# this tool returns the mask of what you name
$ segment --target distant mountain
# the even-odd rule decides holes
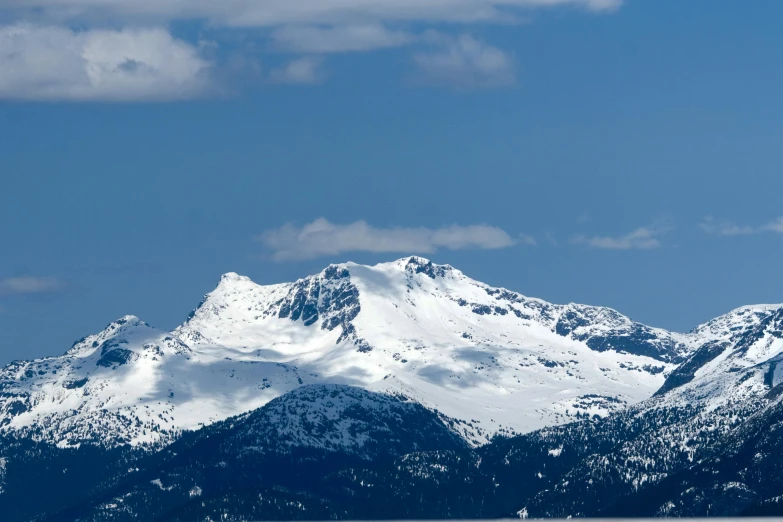
[[[412,258],[373,267],[340,264],[294,284],[261,287],[237,275],[227,275],[180,328],[162,333],[129,316],[112,324],[102,333],[80,341],[63,357],[12,365],[3,370],[4,438],[0,438],[0,510],[8,520],[280,520],[634,516],[783,515],[783,467],[778,458],[783,446],[783,305],[743,306],[682,335],[641,326],[611,310],[577,305],[553,305],[483,285],[446,266]]]
[[[705,343],[673,372],[657,396],[603,419],[591,419],[496,442],[474,450],[458,452],[440,451],[401,459],[382,469],[355,469],[342,475],[341,487],[363,495],[355,505],[371,505],[391,518],[458,517],[585,517],[616,516],[679,517],[698,516],[783,515],[783,467],[777,457],[783,448],[783,375],[778,367],[783,359],[783,306],[757,306],[738,309],[695,330]],[[359,484],[372,480],[376,487],[366,491]],[[373,513],[352,513],[352,517],[361,518]]]
[[[13,362],[0,371],[0,431],[18,436],[26,436],[64,446],[75,446],[85,443],[114,446],[123,444],[157,446],[175,439],[182,429],[192,429],[260,406],[283,393],[302,385],[305,377],[294,367],[280,363],[257,361],[235,361],[216,353],[196,352],[172,334],[154,329],[134,316],[127,316],[112,323],[102,332],[77,341],[65,355],[31,362]]]
[[[510,438],[497,438],[490,444],[472,449],[448,427],[450,420],[402,398],[341,386],[303,386],[252,413],[188,434],[137,468],[99,486],[91,500],[76,512],[81,520],[130,520],[160,517],[164,520],[407,519],[448,518],[647,516],[736,516],[750,514],[783,515],[783,467],[777,457],[783,449],[783,375],[783,306],[743,307],[695,331],[705,342],[668,377],[659,394],[605,418],[591,418]]]
[[[579,305],[554,305],[472,280],[451,266],[435,264],[423,258],[413,257],[371,267],[350,263],[329,266],[319,274],[288,284],[260,286],[237,274],[226,274],[185,323],[171,332],[158,331],[132,315],[113,322],[103,331],[78,341],[65,355],[28,362],[15,362],[0,370],[0,432],[68,447],[84,443],[158,448],[176,439],[183,430],[191,430],[261,407],[272,399],[305,384],[342,383],[405,396],[443,414],[470,444],[485,444],[493,435],[522,433],[591,416],[602,416],[649,398],[681,361],[685,360],[718,325],[690,334],[675,334],[641,325],[610,309]]]

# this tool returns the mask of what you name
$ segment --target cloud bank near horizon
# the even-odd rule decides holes
[[[20,295],[49,294],[58,292],[64,289],[65,285],[59,280],[53,277],[45,277],[19,276],[0,280],[0,295]]]

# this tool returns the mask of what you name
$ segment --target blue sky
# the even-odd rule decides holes
[[[779,29],[783,4],[773,1],[509,0],[398,1],[282,0],[183,3],[173,1],[30,0],[0,4],[0,362],[62,353],[76,338],[97,331],[117,317],[132,313],[163,329],[177,326],[225,271],[238,271],[263,284],[293,280],[340,261],[375,263],[417,253],[457,267],[476,279],[552,301],[608,305],[646,324],[682,331],[742,304],[783,301],[779,262],[783,249],[783,103],[783,34]]]

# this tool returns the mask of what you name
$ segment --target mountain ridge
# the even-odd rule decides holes
[[[496,434],[510,435],[568,422],[586,416],[602,416],[647,399],[664,385],[668,376],[707,341],[730,335],[736,325],[753,328],[763,307],[742,307],[682,335],[636,323],[613,309],[574,304],[558,305],[475,281],[450,265],[438,265],[417,255],[370,267],[353,263],[330,265],[319,273],[290,283],[262,286],[237,273],[227,272],[181,325],[170,332],[158,331],[132,315],[119,318],[101,332],[77,341],[63,356],[11,363],[0,371],[0,431],[31,436],[66,446],[87,443],[159,446],[174,440],[183,429],[192,429],[263,406],[270,400],[307,383],[353,384],[375,391],[400,394],[440,412],[458,424],[462,436],[475,445],[485,443]]]
[[[124,316],[97,334],[81,339],[63,356],[1,369],[0,432],[0,507],[23,521],[32,513],[50,513],[40,520],[227,519],[334,519],[661,516],[783,514],[783,468],[776,457],[783,449],[783,308],[772,305],[743,306],[680,335],[641,325],[610,309],[577,305],[555,305],[476,282],[453,268],[414,257],[376,266],[335,265],[297,282],[264,287],[236,274],[227,274],[183,325],[171,332],[158,331],[134,316]],[[27,489],[34,488],[42,472],[59,492],[48,505],[25,504]],[[73,489],[73,476],[79,477],[85,487]]]

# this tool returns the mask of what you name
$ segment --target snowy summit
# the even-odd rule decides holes
[[[449,265],[437,265],[424,258],[410,257],[370,267],[351,263],[329,266],[318,274],[291,283],[263,286],[235,273],[227,273],[181,326],[170,332],[158,331],[132,315],[113,322],[103,331],[80,340],[62,356],[10,364],[0,372],[2,390],[0,422],[3,432],[26,434],[64,446],[86,443],[104,444],[159,445],[174,439],[181,430],[190,430],[259,408],[273,399],[305,384],[346,384],[405,397],[434,411],[471,444],[482,444],[494,435],[520,433],[612,412],[647,399],[663,386],[669,373],[707,340],[719,338],[725,328],[718,319],[685,335],[640,325],[611,309],[573,304],[556,305],[475,281]]]

